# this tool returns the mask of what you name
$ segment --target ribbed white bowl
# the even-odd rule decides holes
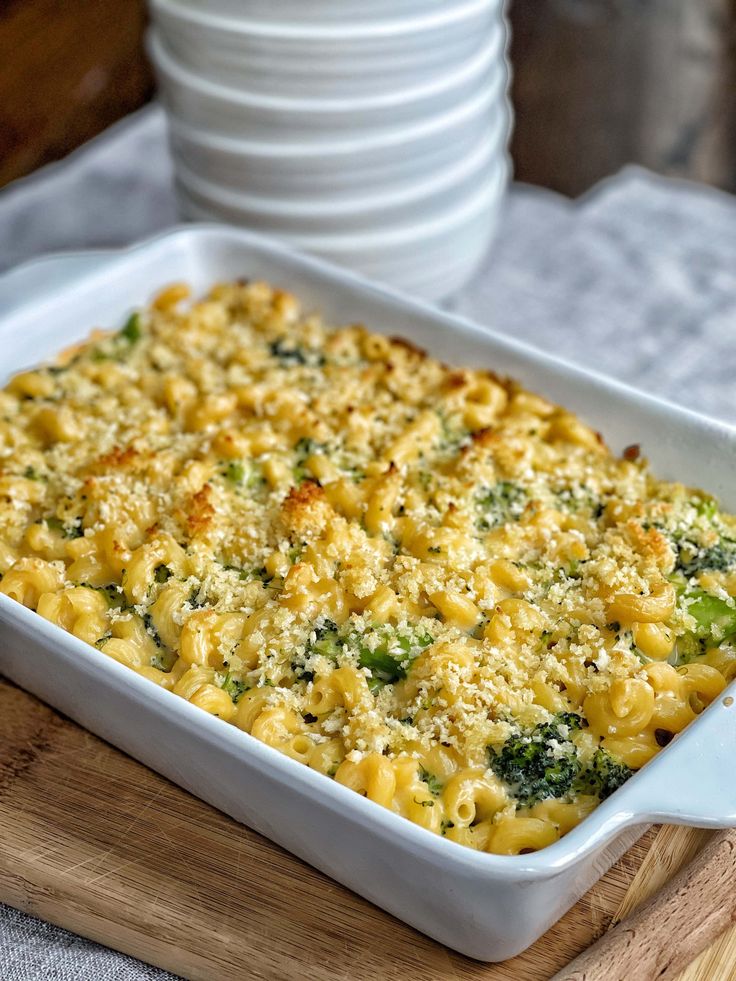
[[[350,21],[340,24],[286,23],[218,17],[206,11],[181,6],[174,0],[150,0],[152,19],[182,62],[210,73],[216,65],[238,67],[249,74],[250,82],[261,77],[272,80],[273,84],[284,85],[290,77],[298,85],[318,85],[320,78],[359,87],[363,78],[370,92],[388,74],[401,84],[459,64],[474,53],[491,25],[499,20],[501,0],[464,0],[411,17],[382,19],[373,15],[358,22]]]
[[[215,16],[250,20],[255,19],[290,25],[298,24],[303,25],[342,23],[349,20],[360,26],[393,18],[405,18],[448,9],[459,4],[464,0],[370,0],[370,4],[362,0],[272,0],[174,0],[175,6],[197,12],[205,12]]]
[[[376,22],[361,28],[349,18],[336,25],[292,25],[213,17],[210,13],[182,7],[176,0],[151,0],[154,23],[169,52],[183,66],[214,81],[241,86],[249,92],[300,98],[374,96],[424,84],[460,69],[486,48],[492,31],[500,44],[502,29],[500,12],[501,0],[467,0],[415,17]]]
[[[462,201],[494,172],[504,151],[496,139],[490,138],[479,142],[465,158],[443,169],[429,173],[409,186],[381,187],[369,192],[356,190],[338,200],[328,194],[319,198],[306,194],[286,200],[223,187],[193,172],[178,161],[176,169],[177,178],[191,197],[221,213],[227,213],[233,221],[242,226],[258,228],[277,234],[362,233],[406,222],[428,219]]]
[[[306,144],[281,145],[236,140],[193,129],[172,118],[169,123],[172,152],[177,168],[195,175],[224,190],[275,199],[286,210],[304,200],[321,207],[328,204],[340,211],[357,197],[392,195],[407,200],[421,193],[420,188],[433,180],[448,180],[448,172],[462,171],[485,146],[491,155],[503,156],[509,132],[509,114],[503,102],[491,105],[475,100],[474,112],[453,112],[438,118],[439,125],[399,130],[389,134],[392,138],[375,141],[360,138],[344,143],[318,145]]]
[[[149,50],[158,74],[162,96],[170,111],[177,117],[192,126],[252,140],[310,140],[320,136],[334,139],[338,133],[377,133],[393,126],[418,124],[452,109],[482,90],[493,90],[500,99],[506,80],[505,66],[498,56],[491,57],[496,39],[492,38],[482,55],[442,79],[404,90],[395,90],[368,98],[294,99],[268,96],[215,82],[182,66],[168,51],[157,33],[152,31],[149,36]]]
[[[506,29],[502,0],[374,0],[369,4],[355,0],[150,0],[154,25],[149,35],[149,48],[169,114],[178,199],[185,218],[218,219],[269,232],[294,244],[434,300],[450,295],[471,275],[492,238],[508,176],[506,148],[511,116],[507,95]]]
[[[364,273],[429,300],[443,299],[456,292],[473,273],[485,254],[496,232],[508,176],[508,166],[505,159],[493,169],[481,186],[456,205],[437,214],[431,219],[405,223],[373,232],[344,234],[340,232],[318,235],[282,233],[278,236],[298,247]],[[239,224],[227,208],[218,209],[210,203],[197,200],[178,182],[177,193],[182,216],[195,221],[221,220]]]

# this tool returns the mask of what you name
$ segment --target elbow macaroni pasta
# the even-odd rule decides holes
[[[545,847],[569,831],[718,697],[736,673],[736,523],[701,492],[654,480],[633,448],[620,459],[577,417],[491,372],[449,369],[408,344],[351,326],[330,330],[288,294],[261,283],[217,285],[205,300],[190,303],[187,287],[174,283],[115,334],[98,335],[52,364],[17,375],[0,395],[0,591],[154,683],[423,828],[469,847],[511,856]]]

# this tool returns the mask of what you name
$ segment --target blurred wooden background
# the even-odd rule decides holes
[[[736,0],[511,0],[516,128],[512,147],[517,178],[575,195],[628,162],[637,162],[663,173],[687,176],[736,192]],[[0,186],[62,156],[150,98],[155,87],[141,45],[145,21],[144,0],[0,0]]]

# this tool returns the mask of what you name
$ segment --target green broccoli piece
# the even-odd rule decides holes
[[[128,319],[123,327],[120,331],[118,337],[126,342],[131,346],[140,340],[142,336],[142,331],[140,315],[134,312]]]
[[[326,619],[319,626],[315,628],[315,640],[308,643],[307,650],[307,655],[317,654],[325,656],[334,661],[336,661],[342,647],[340,635],[337,625],[333,621]]]
[[[442,793],[444,785],[436,776],[422,769],[420,775],[421,779],[426,783],[431,794],[436,797]]]
[[[695,620],[696,625],[693,632],[696,639],[718,643],[726,637],[736,633],[736,607],[732,606],[725,600],[708,593],[701,589],[693,589],[685,594],[685,609]]]
[[[581,717],[572,713],[560,713],[553,722],[537,724],[531,731],[521,731],[510,736],[499,752],[489,749],[490,768],[512,788],[519,801],[527,805],[549,798],[563,798],[572,788],[581,770],[576,747],[569,739],[570,730],[580,729],[583,724]]]
[[[235,488],[244,487],[249,490],[256,490],[265,484],[265,479],[258,464],[252,461],[245,462],[236,460],[232,460],[225,464],[220,472],[222,477]]]
[[[524,488],[510,481],[501,481],[491,487],[485,489],[477,499],[477,503],[482,513],[479,523],[480,530],[488,530],[492,528],[518,518],[524,510],[526,503],[526,492]]]
[[[229,482],[238,485],[243,483],[245,479],[246,473],[245,467],[241,461],[230,461],[223,470],[222,473],[223,477]]]
[[[319,452],[323,452],[327,450],[327,446],[312,439],[307,437],[303,437],[295,444],[294,449],[296,459],[293,468],[293,472],[295,483],[299,485],[308,479],[314,479],[305,466],[307,458]]]
[[[322,655],[336,663],[342,648],[341,634],[336,624],[328,618],[314,627],[314,640],[308,640],[303,658],[299,657],[291,662],[291,666],[298,680],[309,682],[314,680],[314,672],[307,667],[305,662],[313,655]]]
[[[138,313],[133,313],[127,320],[124,325],[117,333],[102,340],[92,348],[90,355],[93,361],[100,362],[111,360],[121,361],[125,359],[132,348],[143,337],[141,318]]]
[[[228,671],[220,687],[231,696],[233,703],[237,703],[246,691],[248,691],[250,686],[243,680],[232,677]]]
[[[125,595],[121,588],[114,584],[110,584],[98,587],[92,586],[88,587],[104,594],[111,608],[123,609],[127,608],[127,603]],[[81,585],[90,585],[84,583]]]
[[[706,549],[698,549],[694,546],[689,549],[681,548],[675,569],[689,579],[703,571],[728,571],[736,568],[736,542],[723,537],[716,545]]]
[[[699,516],[704,517],[710,522],[719,514],[719,506],[718,502],[715,498],[703,496],[704,497],[695,497],[691,499],[689,503],[695,508],[696,512]]]
[[[617,790],[633,775],[633,771],[625,764],[615,759],[612,755],[602,748],[598,748],[595,753],[589,766],[581,773],[577,783],[577,788],[582,792],[593,794],[604,800]]]
[[[585,485],[570,487],[564,487],[554,492],[560,506],[571,513],[589,512],[596,518],[600,517],[603,509],[603,504],[593,491]]]
[[[82,521],[81,517],[76,519],[70,524],[65,523],[61,518],[52,515],[44,519],[47,526],[50,530],[68,539],[75,539],[83,536]]]
[[[433,643],[433,638],[428,634],[409,636],[396,636],[389,628],[384,631],[385,638],[374,650],[361,643],[359,649],[359,665],[372,671],[369,685],[374,693],[386,684],[393,684],[407,676],[408,663],[415,659],[422,650]]]
[[[380,687],[384,684],[391,684],[406,677],[406,669],[400,659],[387,651],[384,644],[374,650],[364,647],[360,647],[359,663],[361,667],[369,669],[372,675],[371,684],[372,688]]]
[[[406,677],[409,664],[426,647],[433,643],[434,638],[427,634],[416,633],[397,635],[393,628],[386,626],[378,627],[380,642],[373,648],[369,647],[364,636],[358,634],[348,626],[338,627],[332,620],[323,620],[314,630],[314,639],[308,642],[305,651],[305,659],[315,654],[323,655],[336,663],[343,649],[357,654],[360,667],[370,670],[369,686],[374,693],[384,686]],[[299,679],[312,680],[314,673],[295,662],[292,666]]]
[[[308,363],[308,358],[306,353],[299,345],[289,346],[288,341],[284,338],[278,338],[269,344],[269,352],[282,366],[287,367],[297,365],[304,365]]]

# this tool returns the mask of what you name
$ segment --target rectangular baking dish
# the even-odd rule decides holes
[[[483,960],[503,960],[523,950],[560,917],[654,820],[718,828],[736,825],[736,781],[725,779],[736,756],[736,712],[733,687],[658,756],[565,838],[538,853],[511,858],[478,853],[432,834],[283,755],[150,682],[0,594],[0,670],[13,681],[168,778],[266,836],[411,925],[464,954]],[[241,277],[266,279],[293,292],[332,323],[361,321],[376,330],[403,335],[449,363],[494,368],[574,410],[603,432],[614,452],[637,441],[659,475],[703,487],[736,510],[735,430],[553,358],[524,345],[247,232],[205,224],[178,229],[124,251],[61,256],[35,261],[0,278],[0,333],[2,379],[87,336],[93,327],[114,327],[165,283],[187,279],[199,293],[218,280]]]

